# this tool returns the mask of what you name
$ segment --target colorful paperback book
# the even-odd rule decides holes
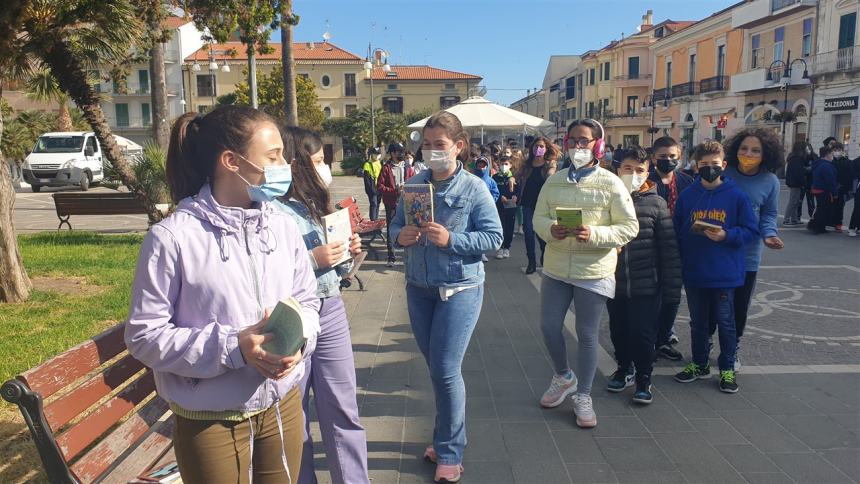
[[[295,298],[290,298],[285,301],[279,302],[271,312],[266,328],[266,332],[270,332],[276,335],[274,339],[262,345],[263,349],[270,353],[281,356],[291,356],[304,346],[306,339],[303,332],[303,326],[301,314],[301,306]]]
[[[581,208],[572,208],[556,207],[556,220],[558,224],[572,230],[581,227],[583,224],[583,216]]]
[[[403,194],[405,217],[407,224],[419,226],[434,221],[434,193],[432,184],[408,184],[403,186]]]
[[[350,239],[353,234],[349,212],[349,209],[341,209],[323,217],[322,220],[324,227],[326,244],[337,242],[342,242],[347,248],[339,260],[334,263],[333,266],[338,265],[352,258],[349,251]]]

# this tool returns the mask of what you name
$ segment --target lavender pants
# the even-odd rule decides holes
[[[301,469],[298,480],[299,484],[316,484],[313,444],[310,432],[310,420],[308,411],[310,396],[309,389],[313,390],[315,408],[331,477],[333,483],[368,483],[366,433],[360,422],[356,396],[356,376],[348,322],[343,299],[339,295],[323,299],[320,311],[320,322],[321,330],[315,351],[311,356],[310,369],[301,383],[303,398],[302,405],[305,417],[304,443]]]

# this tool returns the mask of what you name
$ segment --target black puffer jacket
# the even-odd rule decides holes
[[[681,263],[671,216],[666,203],[657,193],[655,183],[649,179],[643,189],[632,195],[639,226],[639,232],[636,238],[623,247],[619,255],[616,273],[616,295],[622,297],[659,296],[664,303],[676,303],[680,301],[681,275]]]

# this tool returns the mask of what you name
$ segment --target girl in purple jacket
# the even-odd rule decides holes
[[[168,403],[175,416],[173,439],[176,458],[184,482],[296,482],[302,454],[303,422],[299,384],[319,332],[317,286],[304,243],[295,222],[269,202],[286,193],[291,181],[290,167],[284,159],[282,138],[272,118],[258,110],[228,105],[203,116],[190,112],[177,119],[172,131],[166,169],[176,212],[150,229],[142,244],[132,291],[132,301],[124,338],[131,354],[153,370],[159,396]],[[306,346],[294,355],[272,355],[261,347],[274,336],[264,330],[270,312],[279,301],[294,298],[300,306]]]

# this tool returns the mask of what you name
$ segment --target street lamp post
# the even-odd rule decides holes
[[[653,147],[654,139],[654,131],[655,109],[655,104],[653,100],[653,95],[649,93],[645,98],[643,102],[643,109],[648,108],[651,112],[651,119],[649,127],[650,138],[651,144]]]
[[[780,114],[782,126],[781,134],[783,147],[785,145],[786,123],[786,114],[788,111],[788,92],[791,85],[791,76],[793,65],[797,62],[801,62],[804,67],[802,78],[808,80],[808,66],[805,60],[801,58],[791,60],[791,50],[788,50],[787,63],[780,60],[776,60],[772,62],[768,69],[767,76],[767,81],[774,81],[773,74],[775,67],[781,66],[783,71],[782,74],[783,84],[782,89],[784,93],[784,97],[783,108]]]
[[[371,143],[372,147],[376,147],[375,122],[374,95],[373,90],[374,83],[373,79],[374,69],[374,57],[376,52],[380,52],[385,58],[385,62],[383,66],[383,71],[387,73],[391,71],[391,67],[388,62],[387,54],[384,50],[377,48],[374,50],[369,42],[368,47],[368,53],[364,67],[366,75],[370,82],[370,98],[371,126],[372,132]]]

